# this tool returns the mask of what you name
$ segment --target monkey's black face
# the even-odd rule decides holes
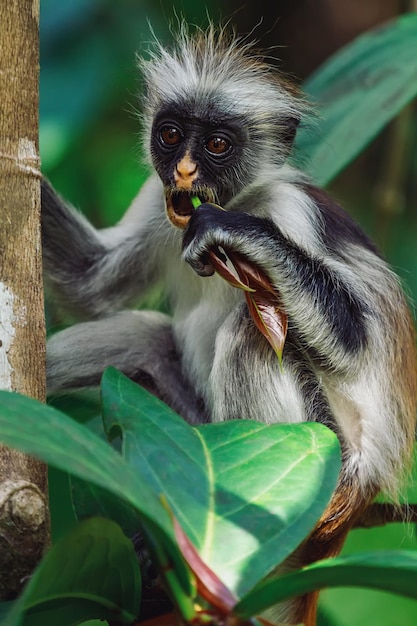
[[[244,156],[247,137],[242,121],[223,114],[221,116],[213,105],[197,112],[195,107],[184,103],[180,105],[172,105],[161,110],[154,121],[151,138],[151,153],[154,166],[164,185],[168,217],[175,226],[185,228],[193,211],[192,196],[198,196],[202,202],[210,202],[224,205],[248,183],[249,171],[244,165]]]

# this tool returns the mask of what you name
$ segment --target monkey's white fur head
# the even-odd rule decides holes
[[[265,136],[270,135],[274,143],[273,150],[277,153],[276,135],[280,128],[284,136],[290,122],[293,126],[294,132],[306,105],[295,87],[257,53],[252,43],[246,43],[240,38],[222,28],[216,28],[212,25],[206,30],[197,30],[192,35],[186,26],[182,28],[171,51],[156,41],[154,48],[150,54],[150,60],[138,59],[146,85],[146,97],[144,111],[145,132],[150,132],[153,117],[160,107],[173,102],[194,101],[199,103],[210,102],[219,106],[228,114],[245,117],[249,123]],[[285,156],[289,151],[283,145]]]

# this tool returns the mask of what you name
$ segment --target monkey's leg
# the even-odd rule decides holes
[[[182,372],[181,356],[178,351],[172,333],[170,318],[162,313],[146,311],[125,311],[99,320],[77,324],[56,334],[49,339],[47,345],[47,384],[48,392],[73,388],[98,385],[104,369],[108,366],[114,366],[133,380],[140,383],[180,414],[190,424],[203,423],[206,419],[203,403],[196,397],[194,391]]]

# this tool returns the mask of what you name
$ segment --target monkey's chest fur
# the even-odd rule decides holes
[[[218,276],[207,278],[190,276],[187,267],[183,279],[175,295],[173,321],[174,336],[181,353],[184,373],[198,393],[203,397],[211,421],[223,421],[229,419],[254,419],[270,423],[281,422],[300,422],[306,420],[306,400],[300,388],[300,368],[294,367],[291,333],[282,368],[276,355],[259,331],[250,316],[241,291],[232,287]],[[190,289],[190,280],[199,282]],[[300,351],[298,358],[304,357]]]

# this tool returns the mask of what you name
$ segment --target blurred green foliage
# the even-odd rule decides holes
[[[42,0],[41,7],[40,148],[43,172],[49,177],[60,192],[77,206],[82,208],[98,227],[113,224],[123,213],[147,175],[147,170],[141,161],[140,142],[140,125],[135,111],[140,110],[140,77],[135,65],[135,53],[145,54],[155,34],[160,40],[170,40],[170,24],[175,25],[182,14],[187,21],[203,25],[208,22],[205,5],[185,0],[177,7],[167,2],[154,3],[150,0],[122,0],[116,3],[111,0],[75,0],[59,2],[55,0]]]
[[[170,41],[169,23],[177,21],[177,14],[198,25],[206,24],[208,12],[215,22],[220,14],[220,5],[211,0],[209,13],[204,4],[186,0],[176,6],[163,0],[157,4],[149,0],[121,0],[117,3],[110,0],[41,0],[41,75],[40,146],[43,170],[60,192],[74,204],[82,209],[97,226],[110,225],[119,219],[148,173],[141,160],[140,127],[135,111],[140,110],[140,78],[135,67],[135,52],[145,53],[153,31],[159,39]],[[412,299],[417,300],[417,124],[416,105],[412,102],[331,185],[330,189],[348,208],[378,244],[405,282]],[[411,626],[417,623],[417,603],[380,592],[347,589],[324,592],[322,599],[321,626]],[[416,548],[414,528],[397,524],[378,529],[352,531],[344,553],[385,548]],[[417,488],[409,494],[417,502]]]

